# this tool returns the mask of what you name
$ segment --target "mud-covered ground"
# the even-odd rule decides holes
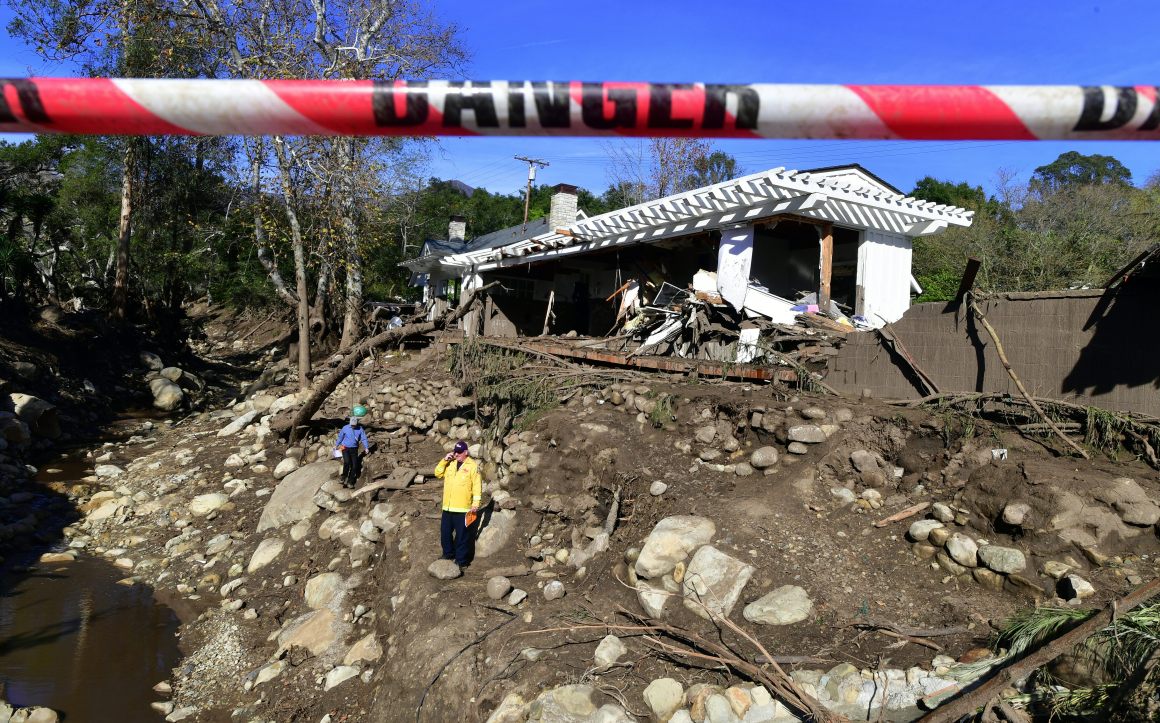
[[[474,401],[450,375],[446,350],[387,352],[362,365],[320,411],[313,435],[292,448],[270,431],[270,417],[296,409],[292,371],[281,348],[261,348],[277,331],[255,333],[235,320],[204,317],[204,337],[190,346],[209,368],[247,368],[260,383],[209,409],[184,409],[169,419],[132,422],[122,442],[91,450],[92,473],[78,484],[52,483],[80,512],[60,546],[102,554],[126,570],[127,582],[150,585],[187,615],[181,634],[187,657],[156,706],[173,721],[486,720],[504,703],[497,720],[645,720],[659,716],[650,683],[672,677],[681,688],[680,708],[696,720],[709,719],[693,698],[748,682],[720,664],[660,650],[665,637],[636,627],[644,588],[668,591],[659,619],[707,637],[723,639],[745,658],[759,652],[734,633],[695,614],[681,576],[697,566],[695,551],[710,545],[748,578],[726,615],[773,655],[807,659],[783,665],[804,689],[849,716],[860,712],[907,720],[937,702],[935,682],[955,685],[949,659],[977,659],[994,622],[1035,601],[1092,605],[1119,595],[1154,574],[1160,477],[1139,462],[1065,458],[1002,427],[947,412],[907,409],[875,401],[806,395],[776,387],[638,376],[581,393],[498,440],[473,418]],[[427,569],[438,557],[440,484],[430,470],[456,438],[468,438],[487,478],[479,555],[461,578],[437,579]],[[339,486],[330,440],[354,402],[369,406],[368,430],[376,448],[367,459],[362,487],[390,479],[393,485],[353,496]],[[677,516],[708,520],[714,530],[665,573],[647,572],[638,561],[658,523]],[[801,587],[810,604],[804,619],[786,625],[751,621],[747,606],[782,586]],[[730,694],[736,720],[788,720],[753,693]],[[989,545],[1021,552],[1024,565],[997,573],[969,552]],[[962,629],[918,643],[873,628]],[[626,649],[611,665],[596,665],[593,651],[611,633]],[[878,527],[873,523],[922,501],[931,505],[902,521]],[[885,694],[872,688],[889,671],[900,671]],[[715,595],[739,580],[734,574],[709,591]],[[592,548],[607,521],[607,549]],[[673,413],[656,413],[664,399]]]

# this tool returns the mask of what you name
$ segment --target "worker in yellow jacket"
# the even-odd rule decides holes
[[[437,465],[434,470],[435,478],[444,479],[442,509],[441,532],[442,558],[455,561],[461,569],[470,563],[474,553],[474,525],[467,522],[468,512],[473,519],[480,505],[482,494],[482,479],[477,463],[470,457],[467,443],[460,439],[454,447]]]

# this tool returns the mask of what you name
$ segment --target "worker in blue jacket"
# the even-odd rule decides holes
[[[360,445],[364,452],[369,451],[369,442],[365,431],[361,425],[361,415],[357,411],[362,410],[365,416],[365,409],[357,406],[354,411],[356,415],[351,417],[348,424],[341,429],[336,440],[335,447],[342,455],[343,465],[341,476],[344,488],[354,488],[361,473],[361,457],[359,453]]]

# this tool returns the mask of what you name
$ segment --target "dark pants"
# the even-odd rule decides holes
[[[465,513],[459,512],[451,512],[446,510],[442,512],[441,527],[441,535],[442,555],[444,559],[454,559],[457,565],[463,567],[470,563],[474,554],[474,523],[470,528],[465,525]]]
[[[357,447],[353,448],[348,447],[344,449],[342,453],[343,465],[341,478],[345,487],[355,487],[361,472],[361,458]]]

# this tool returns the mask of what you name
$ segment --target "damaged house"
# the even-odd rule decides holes
[[[634,337],[652,352],[696,357],[687,343],[676,343],[680,330],[698,320],[703,330],[721,329],[746,342],[744,331],[750,328],[753,341],[761,329],[792,326],[811,313],[837,329],[874,328],[899,319],[910,306],[911,293],[920,291],[911,274],[912,238],[971,223],[973,212],[908,197],[857,165],[799,172],[777,168],[590,217],[577,208],[575,187],[556,186],[548,217],[466,241],[462,219],[452,218],[447,241],[428,241],[419,257],[405,263],[436,314],[457,301],[459,294],[498,280],[503,288],[491,294],[481,311],[464,319],[464,333],[503,337],[561,335]],[[724,357],[720,349],[706,357],[748,362],[733,343]]]

